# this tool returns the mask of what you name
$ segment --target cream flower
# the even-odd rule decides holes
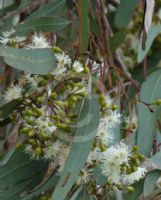
[[[44,150],[44,159],[47,160],[54,160],[58,155],[59,157],[59,152],[61,151],[62,143],[59,141],[54,142],[52,145],[47,146]]]
[[[34,49],[41,48],[39,49],[44,48],[51,48],[50,44],[49,43],[42,33],[34,33],[34,35],[32,37],[32,43],[26,46],[27,49]]]
[[[21,86],[17,85],[13,86],[15,85],[13,85],[9,87],[5,92],[3,96],[3,99],[4,103],[7,103],[13,100],[18,99],[22,97],[22,94],[23,90]]]
[[[78,61],[74,61],[73,65],[73,69],[77,72],[79,73],[83,71],[84,69],[82,64]]]
[[[123,184],[131,185],[136,182],[139,181],[139,180],[144,178],[147,171],[146,168],[142,167],[138,167],[136,171],[132,173],[128,174],[126,174],[122,175],[122,180]]]
[[[103,175],[105,175],[110,183],[119,184],[121,179],[120,168],[121,164],[126,163],[124,164],[128,164],[129,160],[129,157],[131,154],[130,150],[128,146],[122,143],[120,145],[112,146],[104,151],[105,152],[101,153],[100,157],[102,172]]]
[[[80,175],[79,175],[76,183],[78,184],[76,185],[87,184],[90,180],[91,172],[92,171],[86,168],[83,168],[80,173]]]
[[[63,53],[59,53],[55,54],[56,59],[58,63],[57,68],[64,68],[65,65],[70,65],[71,64],[71,60],[69,56],[67,55],[65,55],[64,51]]]

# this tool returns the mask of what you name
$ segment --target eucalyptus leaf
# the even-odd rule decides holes
[[[96,134],[99,123],[99,110],[98,105],[93,96],[89,99],[86,98],[83,104],[80,114],[78,126],[75,132],[75,134],[74,138],[80,138],[80,142],[75,140],[71,148],[71,152],[67,160],[64,170],[52,196],[53,200],[55,199],[64,200],[69,191],[72,187],[73,185],[76,181],[80,172],[83,167],[84,164],[91,149],[94,138]],[[81,121],[86,118],[86,122],[82,127],[81,125]],[[75,159],[78,158],[79,156],[79,159]]]
[[[152,172],[148,173],[145,179],[144,186],[144,194],[145,198],[149,196],[156,188],[156,182],[158,178],[161,174],[161,171],[157,170],[153,171],[150,171]]]
[[[142,102],[148,103],[152,103],[155,99],[157,99],[161,98],[161,93],[159,92],[157,92],[161,90],[161,70],[158,70],[156,71],[147,77],[147,79],[143,84],[141,89],[140,100],[143,101],[139,103],[138,110],[138,127],[137,140],[137,144],[139,148],[139,151],[145,155],[145,156],[149,156],[152,149],[153,141],[155,136],[157,132],[157,128],[156,123],[161,111],[161,106],[153,106],[154,112],[150,112],[148,108]],[[147,145],[143,145],[143,140],[144,142]]]
[[[54,70],[55,66],[56,68],[54,52],[52,50],[48,49],[20,49],[8,47],[2,47],[1,45],[0,50],[0,56],[3,56],[6,63],[11,66],[15,68],[23,71],[27,73],[34,74],[47,74]]]
[[[56,0],[52,1],[42,7],[41,7],[26,18],[25,21],[40,17],[45,16],[49,16],[53,15],[52,16],[57,14],[60,10],[61,8],[65,6],[65,0]]]
[[[139,42],[138,49],[138,53],[137,60],[138,62],[142,62],[145,57],[147,54],[154,40],[157,36],[157,35],[161,33],[161,25],[159,24],[157,25],[155,25],[151,26],[147,34],[147,38],[145,44],[145,49],[142,49],[142,37],[141,40]]]
[[[64,28],[68,26],[70,22],[68,20],[56,17],[38,17],[40,18],[35,18],[27,21],[23,23],[18,25],[16,29],[16,31],[14,35],[25,35],[34,31],[49,32],[55,32],[63,30]]]
[[[120,4],[117,10],[115,18],[115,25],[119,28],[125,28],[128,24],[131,18],[135,7],[137,3],[137,0],[120,0]]]

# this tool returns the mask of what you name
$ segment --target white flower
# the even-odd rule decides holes
[[[109,128],[114,128],[118,126],[118,125],[121,121],[121,114],[117,111],[108,111],[108,113],[106,119],[108,123]]]
[[[12,37],[10,39],[10,36],[16,31],[13,29],[9,31],[7,31],[2,33],[3,37],[0,37],[0,43],[3,43],[1,44],[6,45],[8,43],[13,41],[17,43],[24,41],[26,38],[27,37],[18,37],[20,36]]]
[[[46,133],[50,135],[56,130],[56,126],[52,125],[54,126],[49,125],[50,122],[49,119],[44,116],[44,117],[45,118],[41,117],[36,120],[36,124],[39,129],[45,129]]]
[[[144,167],[138,167],[138,168],[135,172],[128,174],[126,174],[122,175],[122,180],[123,184],[131,185],[136,182],[139,181],[139,180],[144,178],[147,171]]]
[[[62,145],[62,143],[58,141],[55,142],[51,145],[47,146],[44,150],[44,159],[47,160],[54,160],[55,158],[55,157],[59,156],[59,153],[61,149]]]
[[[120,183],[121,178],[120,169],[120,165],[124,163],[127,164],[128,164],[129,160],[129,157],[131,154],[129,147],[123,143],[119,144],[121,145],[112,146],[104,151],[100,156],[100,161],[102,162],[101,166],[102,170],[102,174],[106,176],[109,182],[117,184]]]
[[[64,54],[64,51],[63,53],[59,53],[55,54],[58,64],[57,68],[62,68],[66,65],[70,65],[71,64],[71,60],[69,56]]]
[[[90,164],[94,164],[92,163],[95,162],[99,161],[99,157],[101,152],[99,148],[97,147],[95,147],[92,151],[91,150],[89,154],[86,162]]]
[[[0,37],[0,43],[4,45],[5,45],[11,40],[8,38]]]
[[[52,70],[51,75],[58,77],[63,77],[61,76],[65,75],[66,68],[64,67],[60,67],[62,68],[56,68],[53,72]]]
[[[85,168],[83,169],[82,169],[80,174],[77,180],[77,185],[86,184],[89,182],[91,174],[91,170]]]
[[[32,37],[32,43],[26,46],[26,48],[30,49],[45,48],[51,48],[50,44],[48,43],[47,38],[46,39],[42,33],[34,33],[34,35]]]
[[[73,65],[73,69],[77,72],[79,73],[83,71],[84,69],[82,64],[78,61],[74,61]]]
[[[4,38],[9,38],[14,32],[15,34],[15,30],[14,29],[10,29],[12,30],[2,32],[2,34]]]
[[[21,86],[17,85],[14,86],[13,84],[12,86],[8,88],[5,92],[3,96],[4,103],[7,103],[13,100],[18,99],[22,97],[22,94],[23,90]]]
[[[33,76],[30,74],[25,74],[25,78],[28,83],[30,83],[30,84],[33,88],[37,88],[38,86],[38,82],[35,78],[35,76]]]
[[[32,148],[32,145],[28,144],[25,146],[24,152],[28,155],[29,155],[31,160],[39,160],[40,158],[41,157],[37,156]]]
[[[114,137],[113,135],[113,131],[112,129],[114,128],[120,123],[121,119],[121,114],[116,111],[108,111],[107,116],[104,117],[100,119],[100,123],[98,128],[97,135],[96,135],[99,140],[104,144],[107,146],[108,145],[112,142]]]

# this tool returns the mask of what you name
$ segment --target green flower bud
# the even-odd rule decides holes
[[[35,115],[41,116],[42,115],[42,111],[39,109],[35,107],[32,107],[33,111],[37,114]]]
[[[37,102],[41,104],[45,101],[45,98],[46,97],[42,96],[37,98]]]
[[[34,139],[30,139],[28,140],[29,144],[36,145],[36,141]]]
[[[153,101],[152,104],[153,105],[161,105],[161,99],[157,99]]]
[[[71,118],[77,118],[78,116],[78,114],[76,113],[69,113],[67,116]]]
[[[35,150],[35,155],[37,156],[41,156],[43,152],[41,147],[37,147]]]
[[[31,128],[27,127],[25,127],[21,129],[20,132],[23,133],[27,134],[30,130],[31,132]]]
[[[117,187],[120,191],[121,190],[123,189],[123,185],[122,184],[118,184]]]
[[[33,111],[30,109],[26,110],[25,109],[24,115],[27,116],[32,116],[33,115]]]
[[[138,149],[138,147],[137,146],[133,146],[131,150],[132,152],[136,152]]]
[[[54,102],[55,104],[61,107],[64,107],[64,103],[62,101],[58,101],[58,100]]]
[[[35,124],[36,123],[32,120],[26,117],[25,118],[26,122],[30,125],[34,126]]]
[[[32,130],[28,132],[28,136],[31,137],[35,136],[35,130]]]
[[[57,95],[55,92],[52,92],[50,97],[53,99],[56,99]]]
[[[128,192],[134,192],[135,191],[134,187],[130,186],[127,186],[126,189]]]

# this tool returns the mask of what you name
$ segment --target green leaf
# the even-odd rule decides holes
[[[123,41],[124,43],[125,37],[126,39],[126,34],[124,30],[122,30],[117,32],[116,32],[113,37],[112,37],[110,41],[111,49],[113,51],[114,51],[120,46]]]
[[[161,152],[157,152],[155,155],[150,158],[150,161],[154,164],[156,168],[161,170]]]
[[[79,25],[79,52],[81,53],[85,53],[83,52],[87,51],[88,45],[89,29],[88,16],[89,7],[89,3],[88,0],[79,0],[78,3],[78,9]]]
[[[142,103],[139,103],[138,110],[138,127],[137,140],[137,144],[139,147],[139,151],[145,155],[145,156],[149,156],[152,149],[152,146],[155,135],[157,132],[156,122],[158,118],[161,111],[161,106],[153,106],[153,107],[155,110],[155,112],[150,112],[148,108]],[[161,98],[161,93],[157,91],[161,91],[161,70],[158,70],[148,76],[147,80],[143,83],[141,90],[140,98],[141,100],[142,101],[146,103],[151,103],[156,99]],[[143,140],[145,145],[143,145]]]
[[[18,100],[14,100],[10,102],[9,102],[3,106],[1,107],[0,108],[0,116],[5,119],[15,110],[21,105],[22,101],[23,100],[16,99]]]
[[[38,196],[42,194],[42,192],[45,192],[50,189],[53,189],[56,185],[60,177],[59,176],[54,174],[54,175],[49,178],[44,184],[31,192],[23,197],[22,200],[31,200],[33,197],[33,199]]]
[[[157,170],[153,171],[152,171],[149,173],[148,174],[145,179],[144,186],[144,194],[145,198],[149,196],[156,188],[156,182],[160,175],[161,175],[161,171]]]
[[[117,10],[115,18],[115,25],[119,28],[126,28],[132,16],[133,12],[134,9],[137,3],[137,0],[120,0],[120,4]]]
[[[53,51],[49,49],[20,49],[8,47],[2,47],[1,45],[0,50],[0,56],[3,56],[6,63],[11,66],[15,68],[23,71],[27,73],[34,74],[47,74],[54,70],[55,66],[56,66],[55,61],[55,57]]]
[[[106,183],[107,179],[106,177],[102,175],[102,171],[99,165],[97,165],[92,172],[93,175],[96,181],[97,186],[98,185],[102,185]]]
[[[138,200],[140,196],[143,192],[144,180],[142,180],[137,183],[132,186],[135,188],[135,191],[131,193],[127,193],[123,194],[123,200]]]
[[[65,4],[65,0],[54,0],[43,6],[34,12],[28,17],[25,20],[25,21],[40,17],[45,16],[56,15]]]
[[[18,25],[14,34],[15,35],[25,35],[29,33],[34,31],[49,32],[55,32],[63,30],[64,28],[68,26],[70,22],[64,19],[56,17],[40,17],[35,19],[27,20],[27,21],[23,23]]]
[[[77,197],[76,200],[93,200],[93,199],[88,192],[87,192],[85,188],[84,187]]]
[[[31,177],[35,174],[41,171],[45,168],[47,167],[47,163],[40,161],[31,161],[27,155],[22,151],[16,151],[12,156],[10,160],[6,164],[1,167],[0,168],[0,188],[4,188],[10,185],[14,185],[14,184]]]
[[[99,108],[97,103],[93,96],[89,99],[86,98],[83,104],[80,114],[78,126],[76,130],[74,138],[74,142],[71,148],[71,152],[66,163],[65,167],[59,182],[58,183],[52,196],[52,199],[55,200],[55,199],[64,200],[69,191],[72,187],[73,185],[76,181],[79,174],[87,158],[96,134],[99,123]],[[85,124],[82,125],[82,124],[85,120]],[[75,159],[78,158],[80,159]]]
[[[147,37],[145,44],[145,49],[142,49],[142,38],[140,41],[138,47],[138,55],[137,60],[138,62],[142,62],[144,58],[147,54],[154,40],[159,33],[161,33],[161,25],[155,25],[151,26],[151,27],[148,32]]]
[[[49,164],[42,161],[31,161],[27,155],[26,156],[21,148],[20,150],[16,150],[7,163],[4,163],[4,165],[0,167],[0,189],[1,187],[0,194],[0,198],[4,200],[17,199],[21,193],[29,189],[29,190],[34,188],[40,182],[46,171]]]

